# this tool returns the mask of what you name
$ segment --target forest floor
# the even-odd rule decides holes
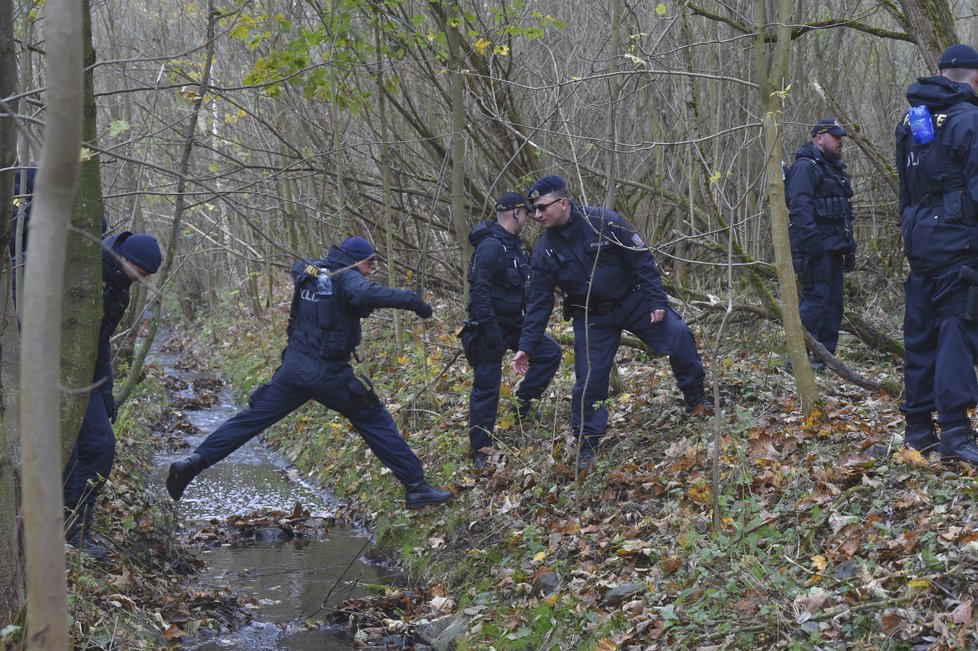
[[[441,609],[462,632],[456,643],[462,649],[843,648],[975,648],[978,638],[974,609],[978,563],[978,511],[973,470],[901,450],[900,396],[871,393],[824,373],[817,376],[823,402],[820,418],[803,418],[779,346],[779,335],[762,322],[744,322],[731,328],[718,355],[701,341],[710,383],[716,378],[721,400],[717,415],[686,418],[667,360],[622,347],[617,360],[624,387],[609,400],[610,428],[591,472],[576,474],[568,422],[572,355],[566,345],[561,371],[531,423],[516,423],[507,405],[516,377],[506,372],[492,469],[474,473],[467,457],[467,399],[472,377],[448,322],[403,319],[408,343],[397,352],[374,343],[393,331],[389,312],[368,319],[366,360],[372,380],[434,482],[452,488],[457,498],[446,506],[415,513],[404,510],[401,489],[341,417],[311,404],[265,439],[304,471],[335,490],[376,532],[381,549],[398,558],[407,572],[441,596]],[[228,331],[210,333],[216,361],[241,396],[268,377],[278,362],[285,315],[274,312],[262,323],[240,320]],[[899,359],[868,351],[850,336],[842,337],[842,361],[879,380],[901,380]],[[410,608],[386,617],[393,627],[413,622]],[[715,476],[711,452],[714,437],[721,443]],[[363,627],[376,627],[376,619],[364,617]],[[430,619],[430,608],[415,615]]]
[[[399,350],[381,348],[393,332],[391,312],[383,310],[365,323],[366,365],[377,390],[426,468],[430,482],[451,488],[457,497],[446,505],[413,512],[404,509],[402,489],[339,415],[310,404],[265,434],[265,440],[311,478],[334,491],[376,535],[379,547],[425,589],[347,603],[337,617],[361,629],[360,640],[395,632],[422,639],[434,619],[455,630],[457,649],[477,649],[974,648],[978,642],[974,603],[978,588],[978,511],[973,470],[901,450],[899,396],[870,393],[828,374],[817,375],[823,401],[822,418],[803,418],[775,333],[758,321],[731,328],[717,356],[711,343],[701,343],[710,383],[715,378],[721,399],[717,414],[687,418],[667,360],[622,347],[617,361],[624,387],[609,399],[610,427],[592,471],[576,473],[569,424],[572,353],[566,347],[560,373],[530,423],[516,423],[508,407],[515,376],[506,371],[493,461],[487,471],[474,472],[467,456],[467,399],[472,377],[448,322],[402,319],[406,344]],[[132,580],[132,575],[100,577],[75,599],[97,598],[108,618],[130,601],[155,603],[164,634],[179,640],[189,613],[205,626],[235,626],[236,598],[230,593],[199,595],[174,588],[184,558],[161,543],[144,570],[161,578],[158,584]],[[254,319],[237,318],[225,329],[203,329],[201,345],[240,398],[273,374],[284,342],[284,314],[277,309]],[[840,345],[843,361],[880,379],[900,379],[899,360],[868,352],[849,336]],[[127,518],[114,518],[111,534],[145,530],[150,541],[165,519],[150,505]],[[721,444],[716,468],[711,453],[714,438]],[[133,503],[124,486],[115,489]]]

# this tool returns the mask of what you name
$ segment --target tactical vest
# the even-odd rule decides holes
[[[525,248],[516,236],[504,235],[496,231],[502,227],[494,223],[485,227],[479,226],[469,238],[476,247],[476,254],[470,259],[467,277],[471,286],[477,280],[476,260],[483,256],[489,255],[493,256],[492,275],[488,280],[488,288],[493,314],[505,324],[517,327],[521,325],[525,309],[526,299],[525,293],[529,280],[530,269]],[[467,309],[472,319],[481,319],[488,315],[474,314],[471,298]],[[480,234],[475,240],[471,239],[476,233]]]
[[[978,257],[978,220],[975,203],[966,191],[965,165],[970,152],[964,143],[954,142],[954,122],[957,116],[976,110],[973,104],[960,102],[934,115],[935,138],[929,142],[921,145],[914,143],[909,128],[903,129],[898,136],[898,149],[903,151],[906,158],[898,163],[905,166],[905,180],[914,196],[914,201],[904,209],[902,228],[906,255],[914,273],[925,275],[940,274],[960,264],[975,264]],[[909,124],[906,116],[903,124]]]
[[[309,353],[329,360],[346,360],[359,342],[359,317],[350,318],[342,297],[343,273],[331,274],[332,292],[326,293],[318,288],[318,279],[302,273],[296,278],[290,312],[289,332],[290,343],[301,343]],[[323,259],[309,262],[320,269],[328,267]]]

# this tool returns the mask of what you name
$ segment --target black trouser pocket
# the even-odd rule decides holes
[[[362,375],[357,375],[347,386],[352,405],[360,411],[371,410],[381,405],[379,397],[374,390],[372,384],[369,379]]]

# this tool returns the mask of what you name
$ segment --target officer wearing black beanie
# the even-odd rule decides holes
[[[903,238],[910,273],[905,283],[904,359],[905,400],[900,409],[905,413],[905,444],[925,454],[937,449],[944,459],[957,459],[978,466],[978,447],[968,411],[978,405],[978,379],[975,374],[978,346],[978,189],[978,54],[971,45],[955,44],[942,53],[936,76],[922,77],[909,86],[906,95],[910,108],[896,126],[896,165],[898,169]],[[941,431],[939,437],[931,416],[936,411]]]

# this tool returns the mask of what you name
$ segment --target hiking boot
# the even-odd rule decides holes
[[[975,431],[969,424],[942,431],[940,438],[939,449],[943,461],[952,461],[956,460],[965,462],[978,467],[978,446],[975,442]]]
[[[524,422],[538,417],[540,414],[539,410],[532,408],[531,401],[518,398],[515,398],[512,404],[512,411],[515,417],[518,422]]]
[[[489,457],[488,453],[484,452],[480,450],[475,450],[472,452],[473,464],[473,468],[477,470],[483,469],[487,466]]]
[[[82,535],[81,528],[76,528],[72,535],[68,536],[67,543],[71,546],[94,559],[100,561],[106,560],[108,556],[108,552],[106,548],[94,542],[87,532]]]
[[[405,504],[408,509],[420,509],[426,506],[441,504],[449,500],[454,496],[451,492],[435,488],[428,483],[423,479],[405,485]]]
[[[688,416],[697,416],[706,414],[713,411],[714,405],[711,400],[706,395],[704,391],[690,394],[685,396],[685,414]]]
[[[904,445],[915,450],[925,455],[936,450],[940,443],[933,422],[929,421],[913,423],[907,422],[905,426],[905,430]]]
[[[169,473],[166,482],[166,487],[169,494],[173,500],[179,501],[190,482],[201,472],[206,468],[206,464],[199,454],[195,453],[185,459],[172,463],[169,469]]]
[[[581,443],[578,450],[576,450],[576,468],[579,470],[588,470],[594,467],[595,463],[595,458],[597,443],[588,439]]]

